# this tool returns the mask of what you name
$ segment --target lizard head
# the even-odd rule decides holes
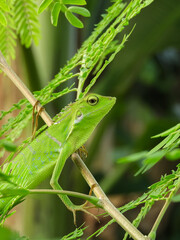
[[[91,131],[93,131],[96,126],[102,119],[111,109],[115,103],[116,102],[116,98],[114,97],[109,97],[103,96],[96,94],[88,94],[87,96],[77,101],[78,103],[78,109],[76,112],[75,120],[75,124],[79,125],[81,122],[81,124],[79,127],[85,126],[86,130],[88,129]]]
[[[61,127],[66,135],[66,139],[69,143],[73,143],[73,146],[71,150],[73,152],[80,148],[88,139],[98,124],[103,118],[110,110],[113,106],[115,104],[116,98],[112,97],[107,97],[96,94],[89,94],[83,98],[78,100],[70,105],[69,106],[62,114],[60,119],[51,127],[51,132],[53,127],[54,134],[59,134],[57,128],[57,123]]]

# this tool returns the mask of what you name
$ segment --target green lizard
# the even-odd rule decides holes
[[[106,97],[95,94],[90,94],[85,97],[73,103],[66,108],[55,123],[37,137],[10,162],[5,164],[2,168],[2,172],[12,176],[10,180],[22,188],[29,189],[34,188],[45,179],[52,174],[50,184],[54,190],[62,190],[62,189],[58,182],[59,177],[67,158],[84,144],[87,140],[97,125],[101,120],[110,110],[116,101],[114,97]],[[4,217],[16,204],[20,202],[22,197],[18,196],[16,197],[9,197],[0,199],[0,208],[1,222]],[[67,195],[58,195],[68,209],[72,211],[74,216],[77,210],[83,210],[82,205],[78,206],[73,204]],[[1,182],[0,188],[4,187]]]

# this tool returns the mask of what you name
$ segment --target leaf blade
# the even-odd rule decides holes
[[[43,12],[51,3],[53,0],[43,0],[40,5],[38,11],[39,14]]]
[[[87,4],[85,0],[63,0],[63,3],[66,4],[80,5],[86,5]]]
[[[65,14],[66,17],[69,22],[75,27],[79,28],[83,28],[84,26],[82,22],[74,15],[69,11],[66,11]]]
[[[57,26],[59,14],[61,10],[61,4],[58,2],[56,2],[53,7],[51,13],[51,21],[54,26]]]
[[[171,139],[171,135],[168,135],[167,137],[152,149],[149,151],[148,155],[150,155],[156,152],[165,145],[166,145],[169,140]]]
[[[3,11],[8,12],[10,11],[10,9],[8,5],[5,1],[1,0],[0,3],[0,7]]]
[[[2,26],[7,26],[7,20],[3,12],[0,10],[0,24],[4,25]]]
[[[90,17],[91,15],[89,11],[85,8],[81,7],[71,6],[73,7],[69,7],[68,10],[71,12],[81,15],[85,17]]]
[[[178,124],[167,130],[159,134],[153,136],[152,138],[163,137],[164,137],[174,132],[175,131],[176,131],[180,128],[180,124],[178,122]]]
[[[165,144],[163,148],[167,148],[168,147],[176,141],[180,135],[180,134],[178,131],[177,133],[172,135],[171,133],[171,139]]]
[[[135,162],[143,158],[147,155],[147,151],[140,151],[142,152],[134,153],[129,155],[118,159],[117,162],[118,163],[122,163]]]

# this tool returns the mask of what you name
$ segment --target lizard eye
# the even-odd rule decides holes
[[[87,98],[87,103],[93,106],[94,105],[96,105],[98,103],[99,99],[97,96],[91,96]]]

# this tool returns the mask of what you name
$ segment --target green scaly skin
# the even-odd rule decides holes
[[[21,187],[28,189],[34,188],[45,179],[49,176],[52,175],[50,183],[53,189],[58,190],[62,190],[58,182],[59,177],[67,158],[84,144],[87,140],[97,125],[107,113],[108,113],[115,103],[116,99],[112,97],[106,97],[95,94],[89,94],[84,98],[77,101],[68,106],[55,123],[42,133],[15,157],[14,160],[4,165],[2,171],[4,173],[12,176],[11,181]],[[0,199],[0,206],[1,222],[4,217],[14,206],[20,202],[22,197],[8,197],[6,198]],[[75,212],[78,210],[83,210],[83,207],[74,205],[66,195],[58,195],[68,209],[72,211],[75,218]],[[0,188],[5,187],[1,183]]]

